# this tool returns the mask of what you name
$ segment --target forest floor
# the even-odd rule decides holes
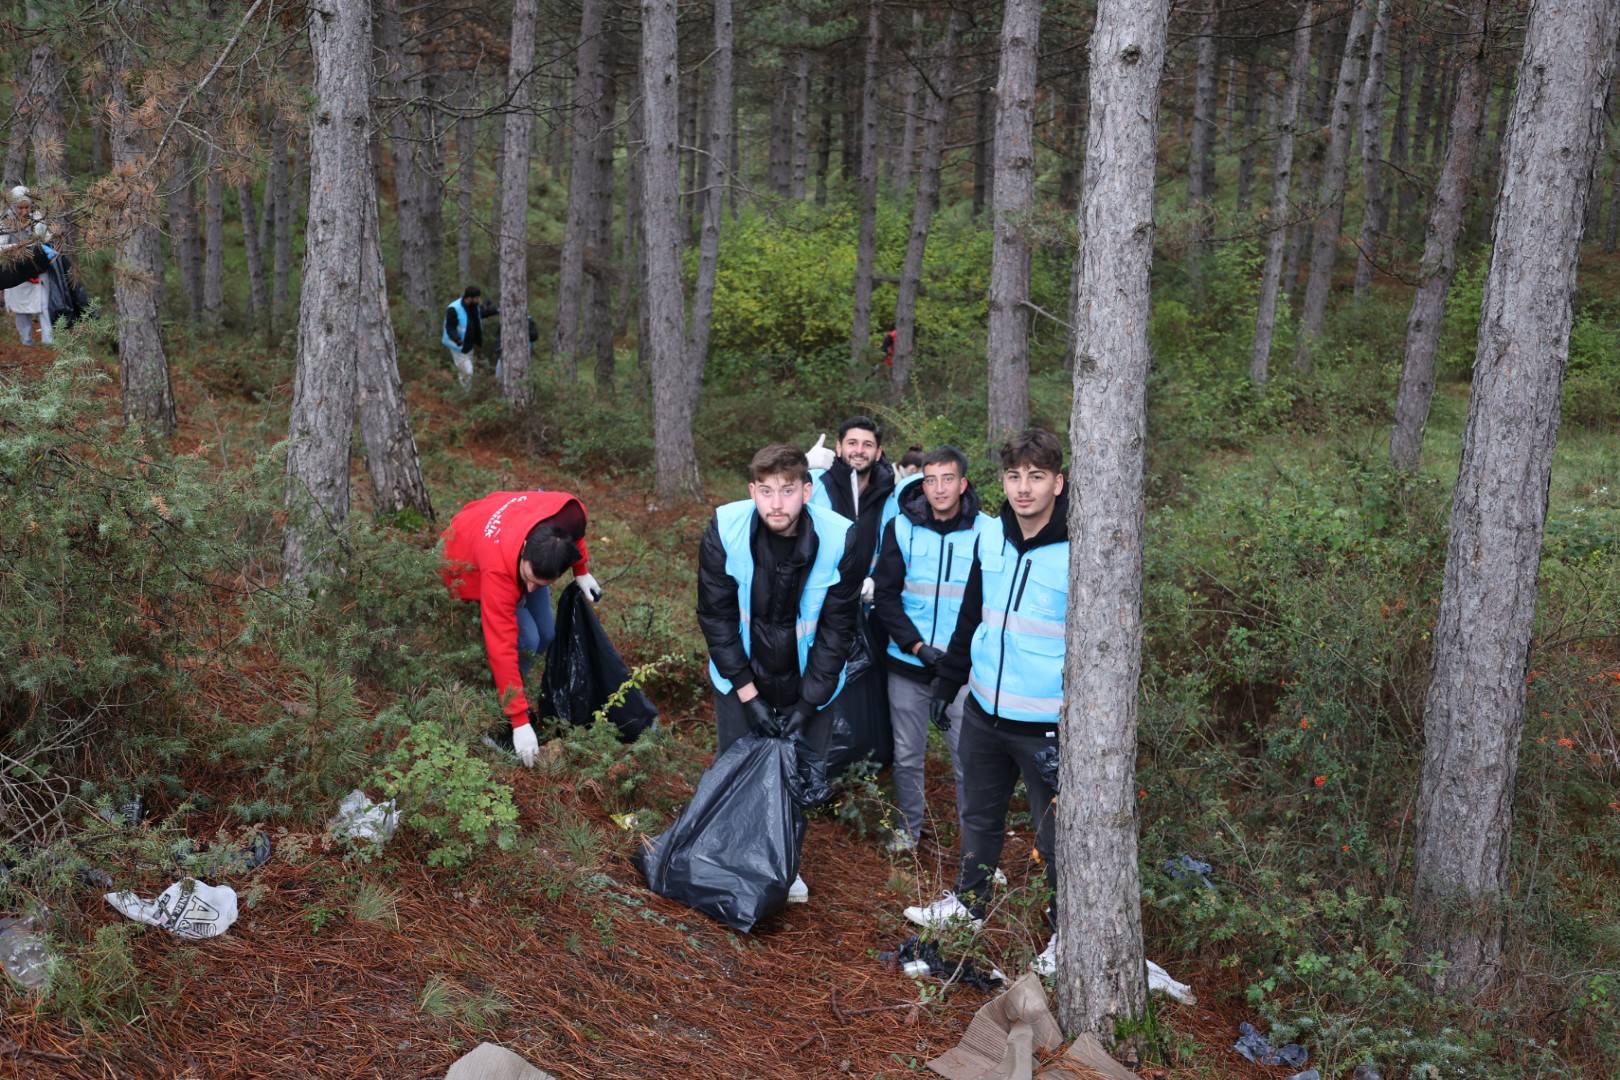
[[[241,919],[221,938],[190,944],[153,929],[135,935],[129,979],[149,988],[131,1022],[78,1031],[25,996],[10,995],[0,1020],[0,1077],[47,1078],[439,1077],[454,1059],[484,1039],[508,1046],[559,1078],[900,1076],[954,1045],[987,993],[909,978],[878,959],[910,934],[899,911],[949,884],[952,852],[926,840],[919,856],[896,861],[872,837],[827,817],[812,821],[803,856],[811,903],[787,910],[747,936],[648,892],[630,861],[636,840],[613,823],[597,791],[556,772],[502,767],[499,775],[512,786],[524,831],[556,844],[564,875],[537,875],[534,862],[494,851],[460,873],[430,871],[422,858],[429,844],[402,830],[378,862],[354,863],[325,847],[318,824],[275,826],[276,855],[247,877]],[[1145,1078],[1283,1077],[1292,1070],[1248,1065],[1229,1049],[1245,1011],[1239,972],[1213,964],[1188,968],[1156,956],[1199,993],[1200,1005],[1156,1003],[1168,1064],[1142,1067]],[[695,547],[705,508],[658,509],[641,481],[564,474],[555,461],[535,460],[505,442],[472,440],[452,451],[506,486],[566,486],[582,495],[603,534],[680,528]],[[176,449],[219,452],[226,433],[277,432],[252,402],[222,402],[204,385],[176,376],[182,423]],[[708,706],[666,706],[662,723],[701,761],[714,730]],[[1043,942],[1032,926],[994,929],[988,949],[1013,974]],[[412,407],[424,446],[457,419],[458,407],[416,387]],[[121,922],[95,889],[85,889],[73,922],[89,930]],[[1003,865],[1016,884],[1038,876],[1024,845],[1012,842]],[[42,365],[47,352],[0,345],[0,364],[12,370]],[[931,760],[932,805],[949,807],[948,764]],[[654,603],[688,607],[687,578],[662,575],[671,585]],[[201,699],[196,708],[252,723],[251,707]],[[229,823],[221,815],[188,818],[187,829],[199,838]],[[213,777],[220,806],[243,778]],[[609,546],[597,555],[611,591],[614,568]],[[436,479],[441,521],[454,510]],[[117,406],[116,372],[105,390],[109,409]],[[655,571],[637,576],[638,589],[661,579]],[[367,486],[357,460],[355,492]]]

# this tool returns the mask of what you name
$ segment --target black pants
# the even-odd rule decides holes
[[[1035,825],[1036,846],[1046,869],[1047,881],[1055,896],[1056,880],[1054,849],[1057,793],[1043,780],[1035,755],[1056,743],[1056,726],[1030,724],[1027,731],[994,726],[970,693],[963,711],[956,758],[962,774],[961,817],[961,866],[955,893],[981,918],[993,892],[992,876],[999,863],[1004,843],[1006,818],[1014,789],[1021,776],[1029,796],[1031,815]],[[1048,923],[1053,923],[1055,912],[1051,903],[1047,909]]]
[[[734,692],[715,695],[715,713],[717,725],[717,753],[723,753],[735,741],[750,731],[744,715],[742,704]],[[823,709],[811,717],[803,734],[806,740],[817,753],[825,756],[829,744],[831,732],[831,712]]]

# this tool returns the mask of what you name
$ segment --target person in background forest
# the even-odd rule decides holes
[[[549,587],[570,567],[583,592],[593,603],[601,598],[602,588],[589,570],[586,509],[577,497],[564,491],[498,491],[463,506],[444,533],[444,564],[440,574],[457,599],[477,602],[489,666],[509,724],[501,724],[489,736],[497,748],[514,751],[525,766],[532,767],[538,750],[534,711],[524,695],[524,678],[534,656],[547,649],[555,632]]]
[[[473,354],[483,345],[482,324],[484,319],[498,316],[498,308],[481,304],[481,288],[476,285],[468,285],[460,298],[447,305],[441,341],[449,351],[462,388],[470,387],[474,370]]]
[[[42,276],[27,278],[4,290],[4,305],[13,316],[21,344],[28,345],[36,344],[34,322],[38,321],[38,343],[48,345],[54,342],[49,303],[49,293],[46,279]],[[18,185],[7,192],[8,210],[0,225],[0,245],[8,247],[28,244],[48,238],[49,233],[40,214],[34,209],[31,195],[26,187]]]
[[[866,570],[854,524],[846,517],[810,501],[812,484],[805,454],[790,446],[770,445],[757,452],[750,465],[749,498],[718,507],[701,542],[698,571],[697,617],[708,647],[720,754],[748,731],[771,738],[800,732],[815,752],[826,755],[832,720],[826,709],[843,687],[845,666],[856,633],[859,590]],[[788,903],[806,903],[809,891],[800,875],[789,888]]]
[[[963,589],[960,613],[944,655],[936,658],[930,710],[935,726],[950,727],[950,708],[965,684],[968,688],[957,737],[956,760],[962,776],[959,809],[962,830],[960,868],[954,890],[929,905],[905,909],[907,920],[935,929],[956,921],[983,922],[1005,838],[1005,821],[1016,782],[1023,778],[1049,887],[1055,892],[1056,749],[1063,702],[1069,542],[1061,441],[1050,432],[1034,429],[1009,439],[999,452],[1005,500],[998,523],[989,525],[980,537]],[[1054,933],[1031,967],[1044,977],[1055,972],[1058,934]],[[1056,913],[1049,902],[1046,919],[1053,926]]]
[[[875,614],[886,632],[889,712],[894,742],[893,773],[897,806],[903,818],[887,843],[891,853],[915,849],[925,817],[924,768],[931,705],[930,681],[956,626],[979,537],[994,534],[996,520],[980,511],[978,497],[967,479],[968,459],[953,447],[942,447],[923,457],[922,479],[900,488],[899,514],[885,527],[875,572]],[[959,807],[964,783],[956,746],[960,723],[947,728]],[[949,717],[960,721],[966,687],[949,704]]]

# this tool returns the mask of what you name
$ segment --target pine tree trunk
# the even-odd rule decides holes
[[[409,418],[409,410],[398,370],[396,342],[390,319],[386,278],[382,257],[374,176],[364,179],[365,194],[362,224],[360,288],[357,298],[356,407],[372,484],[374,510],[381,515],[414,508],[431,520],[434,515],[421,470],[420,461]]]
[[[309,13],[309,34],[314,70],[315,110],[312,117],[310,201],[305,242],[305,267],[300,303],[297,361],[289,426],[286,503],[288,515],[283,544],[283,579],[297,584],[329,567],[328,543],[341,537],[350,507],[349,477],[350,445],[354,419],[364,256],[374,238],[366,236],[366,205],[372,190],[372,163],[368,146],[371,27],[368,0],[321,0]]]
[[[909,237],[897,293],[894,321],[895,339],[891,377],[895,398],[900,398],[907,389],[915,342],[915,312],[929,229],[938,204],[941,163],[950,107],[950,97],[955,75],[955,54],[962,16],[954,11],[948,19],[930,89],[924,89],[923,160],[916,181]],[[914,24],[913,53],[917,63],[921,63],[922,33]]]
[[[113,265],[113,287],[118,339],[123,412],[127,424],[169,435],[176,427],[175,406],[167,361],[159,334],[159,315],[154,282],[161,278],[163,268],[158,225],[159,206],[155,186],[150,181],[128,185],[126,201],[119,207],[117,257]],[[129,43],[115,36],[105,47],[112,102],[109,112],[112,167],[134,173],[146,170],[151,150],[146,132],[135,118],[126,80],[134,65]]]
[[[645,237],[647,225],[643,199],[646,183],[644,166],[647,143],[645,132],[645,105],[638,101],[640,91],[639,67],[637,90],[631,101],[627,135],[630,147],[628,177],[631,195],[628,204],[630,223],[636,243],[634,280],[637,312],[636,363],[642,379],[650,381],[650,349],[651,333],[649,304],[647,300],[649,288],[649,267]]]
[[[0,184],[7,188],[25,182],[31,139],[31,133],[27,123],[14,121],[10,124],[7,139],[7,149],[3,164],[0,168]],[[29,83],[26,78],[11,80],[13,103],[26,103]],[[20,119],[23,114],[19,108],[14,110]]]
[[[867,0],[867,19],[862,94],[861,131],[861,154],[858,199],[859,211],[859,231],[856,268],[853,286],[853,315],[851,335],[851,362],[858,365],[865,358],[871,331],[871,308],[874,280],[877,181],[878,177],[877,149],[880,123],[878,91],[880,75],[880,17],[883,0]]]
[[[1357,0],[1350,24],[1333,104],[1332,127],[1316,202],[1309,273],[1297,336],[1295,369],[1306,375],[1313,370],[1315,349],[1323,330],[1343,215],[1352,124],[1368,42],[1368,31],[1373,9],[1372,0]]]
[[[810,55],[807,49],[797,48],[793,55],[793,94],[790,197],[797,201],[805,197],[807,183],[810,118]],[[801,35],[809,33],[807,17],[802,11],[798,16]]]
[[[1397,470],[1414,471],[1419,463],[1424,433],[1435,384],[1435,355],[1443,323],[1446,296],[1456,271],[1456,252],[1483,123],[1486,64],[1491,41],[1487,38],[1488,0],[1479,0],[1471,17],[1470,46],[1464,56],[1456,102],[1449,122],[1453,128],[1445,161],[1436,187],[1427,228],[1418,286],[1408,319],[1402,372],[1395,405],[1395,419],[1390,442],[1391,463]]]
[[[530,390],[528,371],[531,347],[527,334],[529,169],[534,121],[531,114],[538,0],[516,0],[512,20],[507,88],[512,110],[505,118],[499,254],[501,270],[500,293],[500,353],[502,394],[509,405],[520,408],[529,404]],[[590,159],[584,160],[584,177],[591,175]]]
[[[1609,193],[1609,205],[1607,225],[1601,249],[1607,253],[1614,253],[1620,240],[1620,155],[1614,155],[1614,163],[1610,170]]]
[[[204,221],[205,243],[205,264],[203,270],[202,306],[205,326],[219,328],[223,314],[224,233],[224,175],[216,159],[216,150],[210,146],[208,153],[208,164],[205,180],[205,202]]]
[[[1256,329],[1251,351],[1250,378],[1256,385],[1264,385],[1269,376],[1269,362],[1279,296],[1282,292],[1284,261],[1289,238],[1290,194],[1296,126],[1309,68],[1312,27],[1315,15],[1315,5],[1307,3],[1301,9],[1294,33],[1293,51],[1278,115],[1272,197],[1270,205],[1268,246],[1257,309]]]
[[[990,89],[981,89],[977,97],[975,132],[975,141],[972,154],[973,166],[973,180],[971,209],[973,218],[977,220],[981,215],[990,197],[992,168],[991,164],[994,138],[993,119],[994,115]]]
[[[459,284],[463,287],[472,281],[472,247],[474,191],[477,156],[477,119],[470,115],[459,116],[456,125],[457,159],[457,265]],[[464,88],[466,99],[462,103],[463,108],[471,109],[475,105],[476,85],[473,77],[469,72]]]
[[[987,362],[988,366],[988,438],[992,447],[1028,426],[1029,413],[1028,371],[1029,285],[1031,258],[1027,219],[1034,208],[1035,155],[1033,136],[1041,0],[1006,0],[1001,31],[1000,64],[996,89],[997,108],[994,123],[994,229],[988,298]]]
[[[843,108],[841,116],[842,124],[842,137],[840,159],[840,179],[844,184],[858,183],[861,152],[861,83],[852,78],[846,78],[841,85]]]
[[[1423,75],[1418,95],[1412,133],[1411,161],[1415,164],[1429,162],[1428,151],[1431,127],[1436,126],[1436,101],[1444,65],[1444,55],[1431,39],[1425,52]]]
[[[270,328],[272,332],[284,325],[290,301],[291,228],[293,209],[291,199],[287,128],[285,121],[278,117],[272,129],[270,165],[268,179],[272,209],[272,302]]]
[[[433,288],[429,225],[425,211],[427,185],[421,161],[420,128],[413,120],[414,108],[408,104],[420,95],[422,81],[419,69],[421,59],[406,52],[401,25],[400,0],[382,0],[377,5],[376,34],[382,77],[379,82],[393,102],[387,107],[404,299],[418,320],[424,323],[439,304]]]
[[[682,145],[692,148],[684,153],[685,178],[682,201],[682,218],[685,242],[690,244],[698,239],[701,198],[699,191],[701,170],[699,147],[707,145],[708,119],[704,79],[694,74],[690,81],[692,108]],[[788,154],[786,161],[787,193],[791,195],[791,117],[792,93],[789,86],[789,131]]]
[[[1070,557],[1057,829],[1058,1017],[1065,1031],[1092,1033],[1111,1045],[1121,1025],[1140,1023],[1147,1006],[1141,920],[1135,770],[1142,618],[1142,540],[1153,211],[1159,84],[1164,60],[1168,4],[1135,0],[1100,0],[1090,51],[1090,117],[1081,215],[1070,459],[1075,465],[1069,496]]]
[[[1389,154],[1389,181],[1383,196],[1389,220],[1387,232],[1393,237],[1401,235],[1403,223],[1409,218],[1416,189],[1406,174],[1409,168],[1410,125],[1409,118],[1412,86],[1415,74],[1418,51],[1416,44],[1417,31],[1411,24],[1402,26],[1401,67],[1398,95],[1392,126]]]
[[[1188,209],[1201,218],[1195,229],[1194,243],[1200,246],[1193,254],[1195,258],[1200,255],[1208,234],[1207,201],[1212,196],[1216,128],[1215,121],[1218,57],[1216,31],[1220,0],[1206,0],[1197,31],[1192,130],[1188,170]]]
[[[675,0],[641,0],[642,46],[640,80],[644,145],[641,181],[644,256],[647,268],[642,303],[647,313],[647,333],[642,343],[652,381],[655,477],[656,489],[661,497],[694,496],[701,491],[693,434],[693,409],[700,372],[693,372],[685,340],[677,190],[678,173],[677,122],[678,102],[677,21]]]
[[[921,83],[916,66],[920,61],[923,45],[924,14],[922,8],[913,8],[909,44],[911,59],[906,65],[902,79],[901,101],[904,114],[901,144],[896,173],[896,194],[908,192],[912,187],[916,166],[917,131],[926,121],[924,114],[927,107],[921,95]],[[928,102],[934,98],[930,93]]]
[[[1450,63],[1449,49],[1447,55],[1447,65],[1437,117],[1432,129],[1433,142],[1429,157],[1430,161],[1440,160],[1445,148],[1446,125],[1440,119],[1450,115],[1456,97],[1458,73]]]
[[[792,89],[789,71],[785,67],[775,72],[773,97],[769,117],[770,137],[767,181],[771,193],[780,198],[788,198],[791,189],[792,145]]]
[[[742,173],[742,159],[740,129],[740,111],[733,94],[733,109],[730,121],[729,163],[727,173],[726,205],[731,219],[735,222],[739,216],[739,178]]]
[[[29,61],[29,73],[33,160],[34,164],[34,182],[41,186],[66,179],[66,129],[60,105],[66,76],[50,44],[40,44],[33,49]],[[30,24],[39,20],[39,13],[31,7],[27,11]]]
[[[1486,168],[1481,188],[1479,234],[1487,240],[1494,217],[1495,203],[1499,185],[1500,161],[1505,144],[1507,127],[1514,90],[1513,78],[1510,70],[1498,99],[1494,138],[1484,148]],[[1487,70],[1486,108],[1488,108],[1489,90],[1488,86],[1489,74]],[[1613,115],[1614,102],[1612,93],[1610,107]],[[1599,200],[1594,196],[1590,203],[1595,206]],[[1616,63],[1620,65],[1620,55],[1616,55]]]
[[[597,390],[610,393],[614,384],[613,247],[614,157],[616,138],[614,119],[617,106],[617,84],[612,75],[612,60],[616,45],[615,37],[608,35],[603,42],[602,94],[599,104],[600,126],[592,166],[596,174],[593,185],[592,228],[588,239],[587,286],[580,343],[580,353],[594,357]]]
[[[568,202],[556,289],[557,302],[552,355],[568,382],[576,380],[580,335],[580,309],[584,278],[585,250],[595,208],[595,187],[599,172],[596,161],[598,139],[606,123],[601,113],[604,83],[611,80],[603,64],[602,35],[606,5],[600,0],[584,0],[581,11],[572,106],[570,114],[572,137]]]
[[[1502,908],[1508,894],[1513,801],[1541,550],[1572,314],[1582,219],[1606,120],[1603,109],[1620,9],[1612,0],[1568,0],[1531,7],[1506,149],[1491,261],[1485,284],[1469,414],[1452,508],[1449,547],[1433,641],[1433,670],[1425,706],[1423,763],[1418,800],[1412,913],[1418,957],[1442,953],[1447,963],[1436,980],[1441,991],[1475,994],[1488,987],[1501,966],[1503,943]]]
[[[829,175],[833,140],[832,103],[835,99],[837,82],[830,70],[823,78],[823,88],[820,136],[816,174],[815,201],[816,206],[824,206],[827,201]]]
[[[1384,230],[1383,217],[1381,169],[1382,155],[1382,121],[1384,90],[1384,61],[1387,38],[1392,19],[1391,0],[1379,0],[1368,52],[1366,75],[1362,85],[1359,105],[1360,113],[1363,196],[1363,212],[1354,285],[1354,297],[1358,302],[1365,297],[1371,283],[1379,237]]]
[[[714,45],[709,64],[711,96],[705,113],[711,118],[708,128],[702,187],[699,197],[703,207],[698,265],[688,329],[686,366],[684,373],[691,399],[687,407],[688,415],[695,417],[709,345],[724,193],[724,152],[730,138],[729,125],[732,112],[733,49],[732,0],[712,0]]]
[[[170,254],[177,267],[187,315],[194,323],[200,318],[202,310],[202,277],[200,231],[198,227],[195,178],[193,174],[194,154],[190,139],[180,135],[175,140],[175,151],[172,159],[166,210],[169,224]]]
[[[1236,209],[1241,214],[1247,214],[1252,207],[1255,168],[1258,156],[1260,111],[1264,90],[1259,56],[1252,50],[1246,57],[1242,102],[1242,128],[1236,184]]]
[[[257,326],[268,314],[265,276],[256,219],[251,181],[245,178],[237,183],[237,200],[244,241],[245,259],[249,282],[248,305],[248,323]]]

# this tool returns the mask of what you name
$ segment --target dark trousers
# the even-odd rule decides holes
[[[1021,776],[1029,796],[1037,849],[1046,869],[1047,881],[1055,896],[1056,878],[1054,851],[1056,811],[1054,789],[1044,782],[1035,755],[1056,743],[1056,726],[1028,725],[1029,732],[994,726],[970,694],[963,712],[956,756],[963,779],[961,799],[961,866],[955,892],[981,918],[993,893],[992,876],[999,863],[1005,839],[1006,817],[1016,783]],[[1047,909],[1048,922],[1052,923],[1055,913],[1050,903]]]
[[[750,731],[744,715],[743,708],[735,693],[715,694],[715,711],[718,741],[717,754],[723,753],[735,741]],[[825,756],[829,744],[831,731],[831,711],[822,710],[813,715],[809,721],[803,734],[806,740],[817,753]]]

